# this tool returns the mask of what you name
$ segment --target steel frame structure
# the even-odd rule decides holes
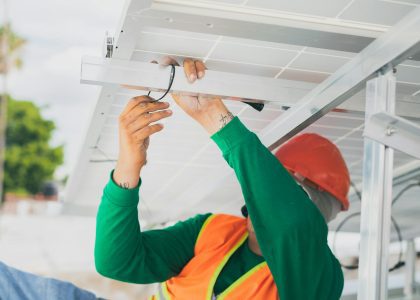
[[[393,168],[393,162],[394,154],[393,149],[369,138],[365,138],[364,147],[363,180],[360,233],[361,235],[359,277],[359,286],[358,299],[387,299],[388,260],[390,236]],[[396,80],[392,69],[383,74],[379,73],[377,77],[368,81],[366,91],[366,107],[365,122],[369,121],[375,113],[384,111],[393,114],[395,110],[395,98]]]
[[[339,105],[367,84],[366,128],[363,192],[363,200],[361,234],[361,266],[359,274],[360,283],[358,296],[359,300],[386,299],[388,251],[392,187],[392,171],[393,149],[398,144],[398,149],[419,157],[407,148],[409,142],[418,147],[419,140],[411,138],[411,132],[418,134],[419,128],[407,121],[394,116],[393,105],[395,98],[395,80],[391,70],[408,57],[416,57],[420,49],[420,8],[417,8],[396,25],[378,38],[363,50],[356,57],[321,84],[312,89],[296,103],[300,96],[299,88],[292,83],[284,81],[277,88],[270,80],[229,73],[221,74],[209,72],[209,77],[214,79],[193,88],[188,86],[179,78],[174,84],[174,91],[181,92],[219,95],[257,101],[276,101],[283,105],[292,106],[281,117],[275,120],[259,134],[266,147],[273,149],[314,122]],[[332,34],[337,34],[337,38],[356,36],[361,45],[366,38],[370,41],[384,29],[372,28],[348,28],[311,20],[298,20],[285,17],[257,15],[250,19],[243,18],[247,13],[231,11],[223,14],[215,8],[191,6],[185,8],[186,1],[177,0],[141,1],[132,1],[128,2],[111,61],[85,59],[82,69],[82,81],[104,85],[94,115],[96,125],[89,129],[76,171],[80,175],[92,151],[104,120],[103,114],[109,105],[112,95],[121,84],[136,85],[152,90],[164,90],[166,83],[155,76],[165,71],[156,66],[139,62],[138,67],[145,68],[151,72],[151,76],[137,77],[135,81],[131,76],[139,71],[134,67],[130,69],[126,64],[133,50],[135,41],[129,35],[141,27],[152,26],[248,38],[276,42],[299,44],[301,40],[290,40],[287,34],[274,34],[280,32],[272,30],[294,30],[294,36],[301,34],[309,43],[316,40],[316,30],[310,32],[308,24],[319,29],[328,27]],[[220,93],[221,86],[215,81],[217,76],[224,76],[225,83],[234,83],[233,76],[241,76],[245,79],[256,80],[258,86],[252,94],[241,93],[235,84]],[[292,99],[292,103],[273,97],[272,91],[279,92],[286,84]],[[73,176],[68,187],[68,193],[77,188],[79,178]],[[190,27],[178,21],[187,18],[202,25]],[[386,136],[400,139],[393,142],[376,136],[381,130]],[[256,25],[257,31],[248,31],[243,29]],[[263,95],[262,87],[267,90],[266,84],[271,91]],[[357,52],[365,46],[359,49],[347,50]],[[267,32],[261,35],[255,34],[263,31]],[[178,5],[184,5],[182,11]],[[304,92],[310,90],[303,88]]]

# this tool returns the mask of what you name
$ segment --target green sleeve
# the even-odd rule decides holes
[[[212,137],[221,150],[225,159],[234,170],[239,181],[253,226],[263,255],[267,262],[279,291],[279,297],[283,300],[318,299],[339,299],[343,285],[343,276],[340,266],[327,245],[327,235],[328,231],[325,221],[316,207],[277,159],[260,141],[257,136],[245,127],[238,118],[234,119]]]
[[[189,260],[193,257],[196,239],[204,222],[210,214],[200,215],[161,230],[153,230],[141,232],[138,216],[139,186],[132,189],[123,189],[113,182],[111,172],[111,178],[105,188],[97,216],[95,250],[95,263],[97,271],[103,275],[121,281],[144,284],[164,281],[178,274]]]

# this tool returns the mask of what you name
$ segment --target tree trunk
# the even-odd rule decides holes
[[[4,92],[0,97],[0,203],[4,202],[5,197],[4,188],[4,166],[5,162],[6,144],[6,137],[7,115],[7,96]]]

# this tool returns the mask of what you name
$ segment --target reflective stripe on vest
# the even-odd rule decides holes
[[[169,295],[167,290],[166,283],[164,282],[160,284],[159,283],[157,294],[158,295],[152,296],[151,300],[171,300],[170,296]]]
[[[218,300],[223,300],[236,288],[242,283],[246,280],[252,275],[263,267],[268,265],[267,264],[266,262],[262,262],[254,267],[238,279],[224,291],[218,296],[215,298]]]
[[[225,300],[242,299],[265,300],[274,300],[278,299],[278,292],[270,271],[266,262],[260,263],[239,278],[218,296],[214,296],[214,286],[219,275],[229,259],[232,255],[246,240],[248,236],[246,225],[246,219],[227,215],[212,215],[204,223],[197,238],[194,250],[194,257],[187,263],[179,274],[160,285],[158,294],[154,300],[182,300],[186,299],[203,300]]]

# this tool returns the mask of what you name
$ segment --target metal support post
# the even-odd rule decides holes
[[[415,291],[415,280],[416,258],[416,252],[415,243],[413,239],[407,241],[406,252],[406,257],[405,268],[406,266],[405,276],[404,295],[407,296],[413,296],[413,295]]]
[[[387,299],[387,283],[391,214],[393,166],[393,159],[394,153],[393,149],[373,140],[365,137],[364,146],[363,177],[363,189],[361,209],[361,227],[359,281],[358,300],[378,300]],[[392,114],[395,110],[395,96],[396,80],[392,70],[388,70],[384,72],[378,72],[377,77],[368,81],[366,88],[366,121],[377,112],[384,111]]]

